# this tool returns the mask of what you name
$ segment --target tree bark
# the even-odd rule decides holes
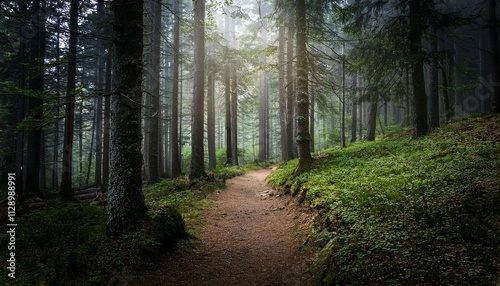
[[[264,70],[261,75],[260,84],[259,114],[259,162],[263,162],[267,160],[269,151],[268,148],[268,139],[269,135],[268,120],[268,85],[267,76]]]
[[[357,81],[357,75],[354,75],[353,82],[353,89],[352,110],[351,131],[351,143],[356,142],[357,136],[357,111],[358,107],[357,100],[358,102]]]
[[[309,143],[311,152],[314,152],[315,148],[314,133],[315,135],[315,93],[314,88],[310,88],[311,93],[310,94],[310,106],[309,121],[309,125],[310,141]]]
[[[204,146],[203,142],[204,132],[204,94],[205,72],[205,0],[195,0],[195,14],[194,59],[194,77],[193,92],[192,137],[192,148],[189,178],[193,179],[205,176],[204,157]]]
[[[89,183],[91,170],[93,153],[94,149],[94,141],[96,130],[96,123],[97,121],[95,111],[94,113],[94,118],[92,122],[91,132],[91,136],[90,143],[88,159],[87,172],[85,182],[86,185],[90,184]]]
[[[111,100],[111,132],[110,187],[108,199],[108,222],[107,231],[109,235],[118,235],[128,226],[135,223],[144,216],[146,209],[142,187],[141,173],[143,162],[141,151],[141,105],[142,101],[143,43],[143,0],[114,0],[112,6],[115,17],[113,26],[115,34],[114,47],[114,65],[113,92]]]
[[[160,175],[159,166],[160,162],[159,153],[159,143],[160,131],[159,127],[160,109],[160,57],[161,51],[160,47],[161,31],[161,3],[157,0],[148,0],[149,8],[150,20],[149,24],[150,30],[148,51],[146,56],[148,68],[146,90],[148,105],[146,111],[146,119],[148,122],[148,130],[146,130],[146,135],[148,144],[145,148],[147,166],[146,171],[148,183],[153,184],[159,182]]]
[[[209,166],[209,170],[212,170],[216,168],[216,159],[215,136],[215,80],[214,71],[212,65],[209,68],[208,80],[207,107],[207,142],[208,152]]]
[[[102,177],[103,139],[103,98],[105,79],[105,64],[106,60],[105,55],[105,45],[104,40],[99,39],[97,45],[98,52],[97,59],[98,68],[97,77],[97,85],[98,93],[96,115],[96,149],[95,172],[95,183],[101,186],[102,182]],[[103,25],[103,18],[105,17],[104,10],[104,0],[99,0],[97,4],[98,20],[98,24]]]
[[[74,120],[76,77],[76,57],[78,25],[78,12],[79,0],[71,0],[70,15],[70,34],[68,56],[68,74],[67,83],[66,104],[65,123],[64,127],[63,156],[62,171],[60,192],[62,200],[69,201],[73,199],[74,192],[72,188],[73,158],[72,154],[73,150]]]
[[[414,114],[413,122],[414,132],[413,137],[416,138],[424,136],[428,133],[429,129],[427,114],[427,98],[425,90],[425,81],[423,69],[422,52],[421,38],[422,36],[422,29],[420,19],[422,15],[420,0],[410,0],[410,30],[409,34],[410,46],[410,54],[412,58],[412,62],[411,66],[412,74],[413,100],[413,116]]]
[[[226,41],[226,50],[225,61],[224,76],[225,98],[225,127],[226,157],[226,165],[232,165],[232,144],[231,113],[231,84],[230,79],[231,75],[230,58],[230,43],[231,45],[230,36],[230,32],[231,18],[229,9],[227,7],[223,10],[225,11],[224,34]]]
[[[110,142],[110,110],[111,100],[110,96],[111,90],[111,82],[112,74],[111,76],[112,68],[112,51],[108,47],[106,57],[106,75],[104,107],[104,124],[103,147],[103,167],[102,176],[103,174],[102,183],[103,187],[107,190],[109,189],[109,174]]]
[[[232,139],[231,118],[231,102],[230,79],[230,67],[227,63],[224,72],[225,94],[225,119],[226,141],[226,165],[232,165],[232,142],[231,137]]]
[[[46,42],[45,37],[45,14],[42,8],[45,6],[45,0],[34,0],[32,4],[32,9],[31,13],[37,20],[35,24],[36,32],[35,36],[30,40],[30,57],[31,67],[29,71],[29,89],[42,95],[44,88],[44,67]],[[37,193],[41,191],[40,186],[40,176],[41,148],[43,147],[42,140],[42,131],[40,126],[27,131],[27,159],[25,182],[25,193]],[[43,99],[34,97],[30,97],[27,101],[27,114],[35,121],[41,122],[43,118]]]
[[[231,141],[232,165],[238,166],[238,142],[237,138],[238,134],[237,123],[238,110],[237,91],[237,85],[238,87],[237,78],[237,73],[235,65],[233,65],[232,75],[231,92],[231,131],[232,129],[231,136]]]
[[[60,121],[56,121],[54,129],[53,154],[52,171],[52,187],[55,191],[59,191],[59,149],[60,125]],[[55,76],[57,81],[56,88],[57,97],[56,104],[57,104],[56,113],[59,117],[60,112],[61,96],[61,66],[57,64],[56,70],[56,74]],[[61,39],[60,33],[61,29],[61,16],[57,16],[57,25],[56,42],[59,43]],[[61,50],[58,44],[56,50],[56,59],[58,62],[61,58]],[[23,65],[24,61],[20,61],[21,65]]]
[[[293,39],[294,41],[293,33],[293,29],[290,27],[288,27],[287,52],[286,50],[287,55],[286,74],[286,88],[287,98],[286,109],[287,113],[286,120],[286,129],[287,143],[286,156],[285,160],[290,160],[294,158],[294,116],[295,112],[294,99],[294,87],[293,66],[294,50]],[[293,15],[291,12],[289,15],[290,23],[292,23],[293,19]]]
[[[345,149],[346,145],[345,126],[345,112],[346,106],[345,85],[345,55],[342,55],[342,91],[340,103],[340,147]]]
[[[173,178],[178,177],[181,173],[180,147],[179,140],[179,79],[180,57],[180,21],[181,13],[179,0],[174,0],[174,12],[176,16],[173,29],[173,62],[172,97],[172,110],[170,142],[171,152],[171,174]]]
[[[377,112],[378,110],[378,91],[374,90],[374,92],[372,89],[370,96],[370,110],[369,114],[367,131],[366,138],[367,141],[373,141],[375,140]]]
[[[299,160],[295,174],[299,174],[308,169],[312,159],[309,146],[310,141],[309,126],[309,106],[308,83],[308,69],[307,46],[307,35],[306,16],[307,12],[305,0],[296,0],[296,37],[297,59],[296,67],[297,73],[297,143]]]
[[[431,131],[440,127],[439,101],[438,75],[438,63],[434,60],[430,63],[429,72],[429,77],[430,97],[429,104],[430,102],[429,111],[430,118],[429,121],[429,127],[430,131]],[[438,49],[437,32],[437,28],[433,25],[431,25],[429,33],[431,49],[431,54],[436,54]]]
[[[293,66],[293,38],[294,40],[292,25],[288,26],[288,37],[286,53],[287,60],[286,71],[286,89],[287,97],[286,110],[287,114],[286,121],[286,125],[287,147],[288,147],[287,152],[286,160],[290,160],[294,158],[294,150],[295,146],[294,141],[294,125],[295,103],[294,87]],[[290,24],[292,24],[293,18],[293,14],[290,14]]]
[[[16,200],[18,203],[20,208],[24,208],[25,204],[25,190],[23,185],[24,181],[23,176],[24,153],[25,139],[25,132],[21,129],[17,129],[16,136],[15,172],[16,178],[16,187],[18,190],[16,193]],[[20,41],[18,55],[19,64],[18,85],[20,89],[26,88],[27,71],[26,67],[27,59],[27,46],[25,41]],[[17,112],[16,123],[21,124],[25,117],[25,110],[26,100],[24,95],[19,95],[17,101]],[[26,20],[28,11],[27,10],[27,5],[26,1],[20,1],[20,7],[19,11],[22,18]],[[20,39],[23,39],[23,32],[22,27],[19,31]]]
[[[285,34],[285,28],[281,26],[278,29],[278,42],[279,47],[278,54],[278,75],[279,97],[280,123],[280,127],[281,131],[280,135],[281,145],[281,154],[282,160],[287,160],[287,150],[288,148],[286,124],[286,101],[285,78],[285,64],[286,66],[285,57],[285,47],[286,43]]]
[[[259,161],[263,162],[269,159],[269,124],[268,113],[269,105],[268,82],[267,73],[265,70],[261,72],[260,87],[259,112]],[[262,26],[261,31],[262,35],[263,49],[267,48],[267,20],[261,20]],[[265,55],[261,55],[259,60],[262,65],[266,65],[266,59]]]

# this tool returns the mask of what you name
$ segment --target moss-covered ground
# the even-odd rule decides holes
[[[315,213],[310,241],[323,240],[315,267],[320,277],[319,285],[500,285],[500,115],[488,115],[460,120],[447,124],[424,138],[416,140],[411,139],[411,131],[400,130],[376,141],[356,143],[344,149],[335,148],[326,151],[315,159],[310,170],[296,177],[292,175],[297,163],[296,159],[283,164],[270,176],[269,181],[273,186],[288,189]]]

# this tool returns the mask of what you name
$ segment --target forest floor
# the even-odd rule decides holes
[[[279,194],[266,183],[266,178],[272,170],[268,168],[250,172],[227,181],[226,188],[216,192],[207,198],[213,203],[206,213],[206,223],[198,229],[199,236],[189,245],[180,246],[174,253],[168,255],[161,263],[150,284],[157,285],[312,285],[311,277],[305,272],[312,260],[311,255],[299,249],[308,233],[307,214],[298,212],[295,204],[287,196]]]

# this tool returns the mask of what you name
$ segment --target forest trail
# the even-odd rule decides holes
[[[206,215],[206,223],[199,231],[199,235],[194,247],[184,247],[168,256],[162,263],[151,284],[156,285],[257,285],[310,285],[308,275],[304,274],[310,259],[307,255],[298,252],[305,229],[296,226],[299,215],[286,197],[279,195],[264,181],[272,169],[265,169],[250,172],[227,181],[226,188],[208,198],[214,203]]]

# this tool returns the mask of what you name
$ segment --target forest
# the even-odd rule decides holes
[[[0,283],[6,285],[325,285],[499,285],[500,279],[500,73],[498,4],[493,0],[73,0],[16,0],[0,2],[0,211],[2,215],[0,243],[6,252]],[[269,255],[269,265],[257,258],[249,261],[229,255],[230,266],[245,268],[248,275],[225,277],[191,265],[208,257],[207,268],[222,267],[210,243],[224,237],[212,228],[222,225],[214,213],[235,219],[227,232],[243,236],[245,224],[259,234],[256,240],[296,241],[261,247],[274,249],[255,256]],[[254,226],[252,214],[264,212],[271,229]],[[246,267],[255,262],[258,267],[285,274],[266,276]],[[182,277],[185,266],[202,275],[195,279],[191,272]],[[242,252],[258,251],[255,241]],[[234,252],[239,243],[227,238]],[[252,241],[249,233],[238,241]],[[257,196],[244,196],[243,189]],[[252,220],[243,220],[242,212]]]

